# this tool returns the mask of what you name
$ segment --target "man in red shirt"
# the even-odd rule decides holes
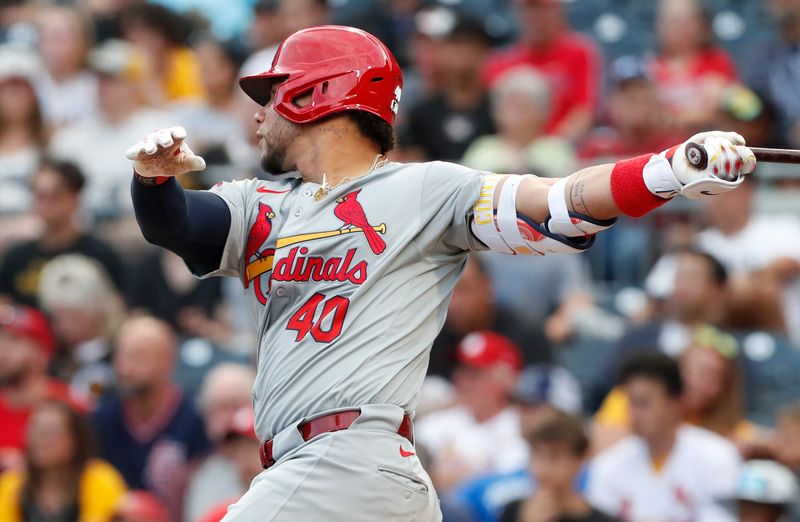
[[[521,32],[518,43],[509,49],[501,51],[488,59],[483,71],[483,79],[489,86],[505,72],[517,66],[533,66],[550,81],[552,94],[550,119],[546,127],[547,132],[574,139],[580,136],[590,128],[598,101],[600,85],[600,62],[598,50],[591,41],[569,30],[563,6],[563,0],[515,0],[518,6]]]
[[[29,417],[34,408],[45,399],[61,399],[68,400],[69,392],[66,385],[47,376],[46,369],[55,346],[55,341],[49,324],[44,315],[32,308],[25,306],[0,305],[0,427],[0,470],[15,465],[24,446],[25,433]]]

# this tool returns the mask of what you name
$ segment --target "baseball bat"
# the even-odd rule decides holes
[[[796,164],[800,164],[800,150],[764,148],[750,147],[758,162]],[[685,147],[685,154],[688,161],[696,168],[702,170],[708,166],[708,156],[706,150],[702,145],[692,142]]]
[[[276,248],[281,248],[299,243],[346,234],[358,232],[363,232],[363,229],[359,227],[350,227],[352,228],[347,228],[321,232],[315,232],[280,238],[276,241]],[[371,227],[380,234],[385,234],[386,228],[385,222],[379,225]]]

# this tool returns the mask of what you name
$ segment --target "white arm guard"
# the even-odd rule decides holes
[[[600,221],[578,213],[568,211],[566,200],[566,179],[561,179],[548,190],[548,206],[551,214],[543,224],[537,224],[516,210],[516,196],[519,185],[526,176],[509,175],[503,185],[496,211],[493,204],[496,187],[502,178],[498,175],[487,175],[483,180],[479,197],[475,203],[471,229],[474,235],[491,250],[516,255],[544,255],[548,253],[569,253],[586,251],[593,243],[595,234],[612,226],[617,219]]]

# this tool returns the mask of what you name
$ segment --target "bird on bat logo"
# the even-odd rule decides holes
[[[258,213],[254,222],[249,231],[245,251],[245,265],[249,265],[258,261],[266,258],[268,254],[274,254],[274,249],[261,250],[270,235],[272,228],[272,220],[276,216],[269,205],[259,202]],[[266,304],[266,297],[261,288],[261,284],[260,273],[252,279],[255,294],[262,304]],[[248,289],[251,279],[250,277],[244,276],[244,287]]]
[[[360,228],[364,235],[372,252],[376,255],[380,255],[386,248],[386,244],[374,227],[369,223],[364,210],[361,204],[356,198],[362,189],[358,189],[343,196],[335,201],[339,204],[334,208],[334,215],[346,224],[343,228],[347,227]]]

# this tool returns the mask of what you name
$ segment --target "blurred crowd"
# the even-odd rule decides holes
[[[362,27],[386,41],[403,65],[405,78],[397,127],[396,161],[446,160],[493,172],[564,176],[584,166],[664,150],[705,129],[739,131],[751,146],[800,147],[800,0],[157,0],[3,0],[0,6],[0,519],[4,522],[216,522],[261,469],[251,407],[255,334],[238,280],[196,280],[176,255],[146,245],[132,215],[127,147],[159,127],[183,125],[192,147],[210,165],[204,172],[181,176],[183,187],[201,189],[220,181],[262,176],[253,118],[257,107],[237,86],[238,77],[267,70],[281,40],[296,30],[329,22]],[[527,258],[487,253],[472,255],[454,293],[444,330],[436,340],[416,415],[416,448],[438,490],[445,521],[800,521],[800,172],[788,165],[763,165],[738,189],[700,204],[677,200],[642,220],[621,219],[586,255]]]

